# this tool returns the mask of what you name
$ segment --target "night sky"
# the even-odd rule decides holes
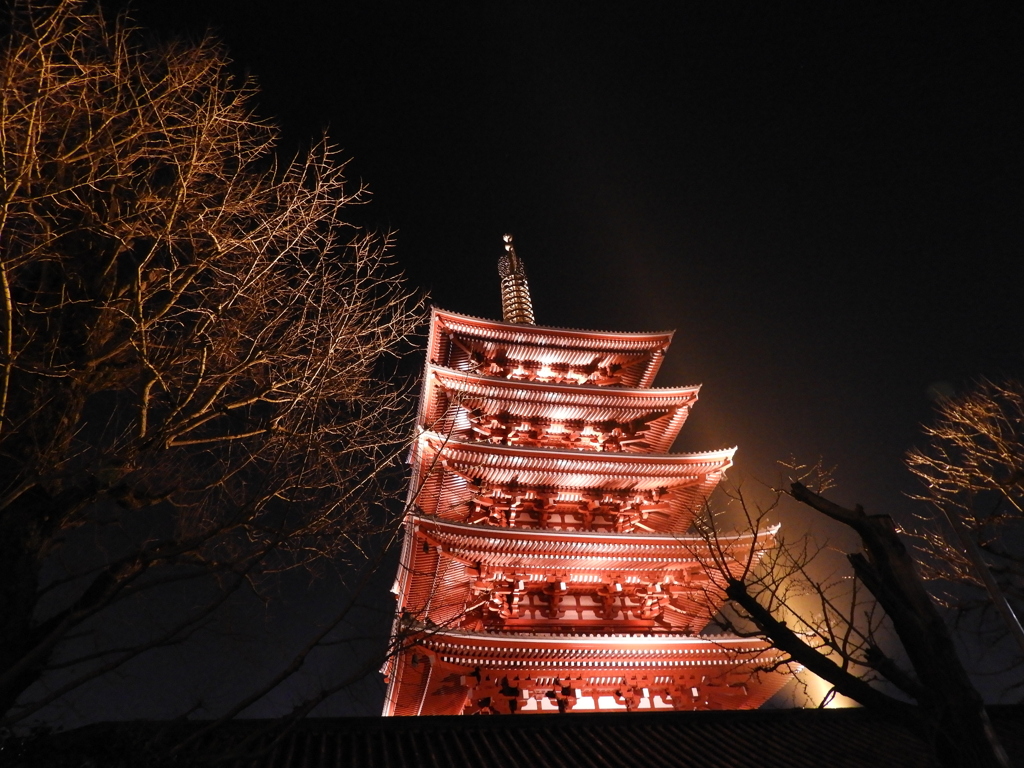
[[[326,130],[374,198],[352,216],[370,228],[397,232],[397,257],[408,278],[442,308],[496,319],[500,314],[496,264],[504,231],[511,231],[528,270],[540,325],[636,331],[678,329],[657,385],[705,385],[676,450],[739,446],[734,481],[776,480],[776,462],[791,455],[838,465],[836,500],[906,517],[914,508],[903,494],[914,487],[901,462],[932,410],[934,393],[961,390],[979,376],[1021,375],[1024,368],[1021,246],[1024,242],[1022,13],[947,4],[895,4],[869,12],[859,3],[800,4],[799,12],[755,4],[703,4],[669,10],[649,4],[598,3],[418,4],[234,0],[135,0],[133,17],[160,36],[214,32],[225,41],[241,73],[251,73],[260,83],[259,112],[279,122],[289,152]],[[354,711],[380,711],[369,693]]]

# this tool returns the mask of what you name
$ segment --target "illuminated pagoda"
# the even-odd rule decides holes
[[[787,681],[783,673],[762,671],[781,656],[762,639],[700,634],[724,599],[723,585],[710,578],[700,563],[708,547],[701,537],[684,533],[731,463],[735,448],[687,455],[667,453],[697,399],[699,387],[651,388],[673,333],[621,333],[536,327],[523,265],[508,235],[500,265],[504,322],[485,320],[435,309],[432,313],[425,375],[419,409],[403,547],[394,591],[399,601],[394,629],[397,651],[384,668],[388,684],[384,715],[416,715],[757,708]],[[752,534],[719,539],[724,551],[749,552]],[[757,547],[774,544],[762,531]]]

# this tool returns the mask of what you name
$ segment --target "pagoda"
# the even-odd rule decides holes
[[[723,581],[707,571],[708,545],[700,535],[687,534],[695,515],[732,463],[735,448],[692,454],[668,453],[698,396],[699,387],[651,388],[673,333],[628,333],[572,330],[535,326],[525,270],[508,234],[500,264],[503,323],[433,309],[411,462],[412,468],[399,571],[393,590],[398,600],[393,653],[384,670],[388,686],[384,715],[527,714],[589,711],[757,708],[786,682],[785,674],[769,671],[783,656],[761,639],[701,633],[725,598]],[[758,555],[774,543],[773,531],[717,538],[719,552]]]

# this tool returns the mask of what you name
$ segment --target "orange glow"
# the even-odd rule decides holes
[[[793,706],[816,708],[821,707],[824,701],[824,707],[829,709],[838,708],[860,707],[857,702],[833,691],[831,684],[806,669],[802,669],[794,675],[797,681],[797,685],[789,687],[794,700]]]

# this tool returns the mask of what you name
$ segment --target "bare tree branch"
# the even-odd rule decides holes
[[[762,634],[797,663],[831,684],[832,690],[878,710],[918,731],[933,745],[935,757],[941,765],[1008,766],[1008,761],[989,722],[981,697],[974,688],[956,652],[951,633],[917,573],[913,559],[889,515],[867,515],[861,507],[846,508],[813,491],[799,480],[791,483],[788,496],[858,533],[863,550],[847,556],[856,578],[824,576],[811,566],[822,549],[807,537],[793,545],[779,537],[776,548],[758,558],[759,568],[747,570],[728,569],[728,556],[719,545],[704,567],[715,577],[727,579],[726,595],[730,601],[716,620],[732,631]],[[905,671],[884,649],[883,620],[890,623],[914,672]],[[749,506],[741,494],[734,494],[753,532],[765,528],[765,513]],[[911,705],[875,687],[883,677],[914,701]],[[714,528],[713,517],[708,512],[701,530],[713,551],[717,540],[706,532]]]
[[[921,481],[925,490],[915,498],[927,502],[931,511],[924,515],[913,534],[922,553],[925,577],[950,585],[944,600],[963,614],[977,618],[982,635],[989,639],[1012,634],[1018,645],[1017,664],[1024,662],[1024,634],[1019,615],[1024,606],[1024,549],[1021,544],[1024,533],[1024,384],[1014,379],[1000,383],[982,380],[962,396],[940,401],[936,420],[924,428],[927,444],[908,453],[907,466]],[[1002,622],[990,621],[991,607]],[[976,599],[982,590],[987,600]]]
[[[187,573],[220,589],[206,607],[216,606],[239,572],[259,591],[274,574],[356,554],[363,538],[394,524],[381,502],[399,489],[388,480],[407,436],[408,392],[392,375],[405,342],[423,321],[423,310],[394,267],[390,239],[363,231],[349,221],[351,205],[366,201],[366,189],[348,184],[336,153],[324,140],[288,163],[276,159],[274,128],[251,113],[255,84],[233,79],[222,47],[213,40],[144,47],[124,17],[110,23],[82,0],[18,1],[12,7],[0,59],[0,158],[4,178],[0,217],[0,712],[29,713],[49,699],[32,696],[31,686],[67,659],[60,649],[97,626],[107,612]],[[201,606],[177,625],[139,641],[129,658],[179,638]]]

